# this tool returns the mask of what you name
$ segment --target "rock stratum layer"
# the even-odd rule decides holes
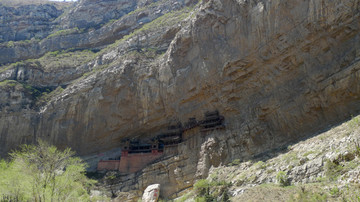
[[[55,36],[58,44],[64,44],[61,48],[49,49],[53,44],[39,49],[40,54],[32,54],[31,58],[39,57],[49,50],[95,47],[102,51],[79,52],[73,49],[75,55],[84,54],[89,58],[74,65],[63,63],[65,59],[74,57],[71,51],[43,57],[58,58],[60,64],[49,66],[42,58],[4,66],[0,70],[1,105],[0,128],[0,154],[4,155],[21,143],[32,143],[38,138],[46,139],[60,147],[70,146],[81,155],[90,155],[121,146],[121,139],[136,137],[147,139],[155,136],[170,123],[180,121],[184,122],[191,117],[201,119],[205,111],[218,109],[225,118],[226,130],[214,132],[207,137],[200,137],[193,150],[193,155],[183,162],[186,167],[186,176],[206,177],[209,167],[228,162],[235,158],[248,159],[302,138],[348,118],[360,112],[360,69],[359,10],[360,0],[307,0],[303,1],[289,0],[204,0],[195,6],[196,1],[158,1],[121,17],[111,25],[107,25],[89,32]],[[177,188],[164,188],[166,196],[187,187],[187,177],[178,177],[181,181],[172,181],[168,174],[164,177]],[[19,55],[0,58],[0,64],[30,56]],[[82,41],[76,39],[77,34],[87,42],[79,46]],[[93,5],[94,1],[82,1],[83,5]],[[104,48],[107,43],[112,43],[116,39],[122,39]],[[85,36],[96,36],[93,42]],[[0,48],[1,54],[11,49]],[[158,9],[162,4],[168,9]],[[49,38],[36,43],[45,43]],[[121,30],[129,30],[120,35]]]
[[[66,11],[66,13],[53,20],[46,28],[49,32],[36,32],[46,38],[35,39],[24,41],[5,43],[0,44],[0,64],[5,64],[22,60],[37,58],[48,52],[70,49],[93,49],[97,51],[106,45],[113,43],[137,29],[163,15],[173,11],[179,10],[187,6],[191,6],[195,1],[191,0],[171,1],[163,1],[152,0],[146,1],[140,0],[136,1],[118,0],[112,1],[80,1],[71,9]],[[33,19],[22,12],[20,18],[32,23]],[[12,17],[12,19],[7,21],[11,24],[17,24],[16,17]],[[37,29],[42,29],[35,21],[29,28],[34,27]],[[16,32],[7,27],[3,31],[12,32]],[[39,10],[45,5],[41,5],[34,8]],[[48,9],[44,13],[52,11]],[[44,15],[42,12],[36,15]],[[58,25],[56,27],[49,25]]]
[[[62,14],[62,11],[57,9],[54,5],[24,5],[17,8],[2,6],[0,8],[0,31],[1,33],[0,42],[9,41],[29,40],[32,38],[43,38],[47,36],[51,30],[53,25],[54,26],[56,25],[51,22],[53,21]]]

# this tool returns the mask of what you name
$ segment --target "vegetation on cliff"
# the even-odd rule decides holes
[[[23,12],[28,31],[18,30],[18,17],[8,20],[13,26],[2,32],[4,43],[0,45],[0,155],[5,155],[22,142],[30,142],[38,138],[46,138],[60,145],[70,146],[82,155],[88,155],[89,165],[105,157],[101,153],[122,146],[120,140],[125,138],[140,137],[149,139],[161,132],[161,128],[169,122],[200,116],[204,111],[217,109],[226,115],[226,130],[202,133],[194,129],[187,137],[192,137],[175,147],[170,156],[150,165],[135,175],[107,176],[108,186],[104,186],[114,198],[116,194],[122,201],[131,191],[137,199],[148,184],[161,183],[163,197],[174,198],[178,193],[193,187],[194,190],[181,199],[185,201],[255,201],[357,200],[359,196],[359,136],[357,119],[353,119],[353,130],[339,130],[336,135],[326,133],[279,151],[279,148],[338,123],[360,112],[359,1],[353,0],[345,4],[342,0],[326,1],[269,0],[268,1],[203,1],[194,8],[196,0],[98,1],[83,0],[67,11],[55,12],[51,20],[45,15],[57,10],[50,7],[41,12]],[[43,177],[44,176],[14,153],[10,162],[1,162],[0,180],[6,196],[13,197],[12,193],[27,193],[19,196],[32,201],[37,196],[30,182],[36,178],[23,174],[32,171]],[[11,182],[28,183],[10,193]],[[22,38],[5,38],[5,33],[24,33]],[[85,191],[76,200],[89,200]],[[50,199],[53,192],[45,191],[45,201]],[[27,170],[12,179],[12,174]],[[37,16],[46,16],[33,23]],[[68,169],[58,169],[60,175]]]
[[[61,9],[62,8],[64,8],[70,5],[75,2],[69,1],[59,1],[41,0],[0,0],[0,4],[2,4],[5,6],[16,7],[26,5],[31,5],[48,4],[54,5],[57,7]]]
[[[208,177],[197,181],[191,190],[175,201],[225,201],[229,200],[234,201],[360,201],[360,147],[359,143],[360,125],[360,115],[346,122],[325,132],[303,141],[287,147],[281,151],[272,152],[258,158],[243,162],[237,159],[227,165],[211,169]]]
[[[39,141],[37,145],[23,145],[20,150],[10,153],[11,161],[7,162],[4,160],[0,161],[0,201],[90,201],[89,190],[90,188],[96,181],[88,179],[85,175],[86,164],[79,158],[74,156],[74,152],[68,148],[63,151],[58,150],[55,146],[51,146],[45,142]]]

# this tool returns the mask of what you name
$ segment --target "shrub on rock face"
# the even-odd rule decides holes
[[[202,196],[206,194],[207,194],[210,184],[206,179],[201,179],[197,181],[194,185],[195,191],[196,189],[197,194]]]
[[[289,180],[287,174],[283,171],[279,171],[276,177],[276,179],[280,186],[288,186],[290,185]]]
[[[344,169],[339,163],[338,161],[334,161],[334,162],[328,159],[327,158],[325,165],[325,175],[329,181],[336,181],[339,176],[340,176]]]
[[[230,163],[227,165],[231,166],[235,166],[240,164],[241,162],[241,160],[239,159],[235,159]]]
[[[38,145],[24,145],[21,150],[11,153],[11,162],[0,161],[0,198],[10,198],[19,201],[89,201],[89,188],[95,182],[85,177],[85,170],[86,164],[82,162],[80,158],[74,157],[74,152],[69,149],[62,151],[44,142],[39,141]]]
[[[194,188],[196,196],[195,199],[196,202],[202,202],[202,201],[206,202],[221,201],[225,202],[229,201],[228,189],[231,185],[232,184],[225,181],[210,181],[206,179],[200,179],[194,184]]]

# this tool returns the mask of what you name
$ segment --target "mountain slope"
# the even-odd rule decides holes
[[[0,155],[4,156],[12,149],[23,143],[33,143],[40,138],[48,141],[61,148],[72,147],[80,155],[96,161],[101,153],[123,147],[125,138],[139,138],[145,141],[155,137],[170,125],[179,122],[185,123],[189,118],[203,119],[204,112],[218,110],[225,120],[225,129],[203,133],[195,130],[190,132],[190,138],[175,147],[174,154],[164,161],[153,164],[135,175],[123,176],[127,182],[118,187],[118,191],[140,190],[152,183],[162,182],[165,186],[164,196],[174,197],[176,193],[191,186],[198,179],[208,177],[210,168],[226,164],[236,159],[247,160],[300,140],[360,113],[359,10],[360,1],[356,0],[304,0],[259,0],[241,1],[237,0],[169,1],[101,1],[83,0],[59,17],[64,23],[44,39],[3,43],[0,48],[0,89]],[[95,17],[76,21],[74,25],[69,22],[75,16]],[[97,6],[102,7],[90,15],[87,10]],[[109,15],[98,19],[102,12],[109,10]],[[120,6],[112,10],[109,5]],[[108,20],[115,16],[119,19]]]
[[[209,176],[205,181],[198,181],[194,186],[193,190],[177,200],[184,201],[193,201],[195,197],[201,195],[200,190],[210,185],[209,195],[212,197],[218,197],[218,201],[226,193],[232,201],[345,201],[357,201],[360,196],[359,184],[360,164],[360,117],[358,116],[351,120],[315,136],[292,145],[282,150],[267,153],[259,158],[244,162],[240,162],[240,160],[235,160],[230,164],[211,169]]]

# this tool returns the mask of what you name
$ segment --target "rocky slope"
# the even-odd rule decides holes
[[[199,131],[193,130],[185,133],[185,138],[184,142],[172,149],[176,154],[159,160],[136,174],[126,175],[119,173],[107,173],[107,176],[116,176],[117,178],[109,183],[108,178],[104,177],[102,183],[97,190],[101,190],[103,195],[111,196],[111,190],[117,197],[116,201],[136,201],[140,199],[146,186],[157,183],[161,183],[161,199],[175,199],[175,201],[201,201],[205,197],[220,201],[226,196],[230,201],[343,201],[355,201],[360,195],[359,187],[360,143],[360,115],[348,121],[319,134],[315,134],[311,137],[294,144],[277,148],[250,160],[236,159],[227,164],[220,162],[224,155],[224,145],[220,138],[222,135],[218,133],[199,135]],[[200,175],[206,168],[210,168],[206,180]]]
[[[161,180],[165,185],[164,196],[169,196],[192,185],[195,175],[198,179],[207,177],[210,167],[227,164],[234,159],[248,160],[289,143],[294,142],[347,119],[352,115],[359,113],[360,79],[359,0],[312,1],[278,0],[204,0],[195,6],[198,1],[137,1],[137,7],[124,1],[96,1],[84,0],[62,18],[67,30],[38,41],[25,44],[16,44],[10,48],[8,44],[0,46],[0,62],[5,63],[30,58],[39,58],[2,66],[0,70],[1,105],[0,126],[0,154],[4,155],[11,149],[22,143],[31,143],[37,138],[46,139],[60,147],[70,146],[81,155],[92,155],[122,146],[120,139],[135,137],[150,138],[155,136],[170,123],[180,121],[184,122],[191,117],[201,119],[205,111],[218,109],[225,118],[226,130],[211,132],[202,136],[199,132],[193,131],[194,142],[179,145],[176,152],[178,156],[171,157],[164,166],[161,162],[143,170],[141,177],[125,176],[129,184],[119,190],[142,189],[149,184]],[[74,16],[88,16],[86,7],[113,5],[121,6],[109,11],[109,17],[96,14],[86,22],[70,20]],[[88,27],[97,25],[116,15],[118,20],[94,29]],[[84,25],[84,30],[74,29],[77,23]],[[78,49],[90,49],[93,51],[82,51]],[[129,183],[135,179],[140,183]],[[65,50],[44,54],[49,51]],[[159,177],[153,178],[155,172]]]
[[[202,189],[210,186],[208,197],[212,197],[220,201],[225,192],[231,201],[357,201],[360,196],[359,186],[360,162],[360,117],[358,116],[349,121],[330,129],[325,132],[277,151],[270,152],[265,155],[250,161],[243,162],[239,159],[236,159],[227,165],[223,165],[216,168],[212,167],[209,177],[205,180],[201,180],[197,182],[192,190],[180,198],[174,201],[194,201],[196,197],[201,197],[207,194],[201,194]]]
[[[97,50],[101,49],[104,45],[108,45],[140,28],[146,23],[148,23],[169,12],[179,10],[187,6],[192,6],[196,1],[187,0],[175,1],[174,0],[168,1],[146,1],[140,0],[136,1],[118,0],[113,1],[81,1],[63,15],[54,20],[54,24],[59,25],[52,29],[52,33],[42,40],[36,40],[15,42],[9,42],[0,44],[0,64],[4,64],[26,59],[39,57],[43,55],[47,52],[69,49],[86,49],[91,48]],[[26,16],[21,17],[26,18]]]
[[[0,30],[1,34],[0,38],[0,42],[12,41],[29,40],[32,38],[39,39],[46,37],[50,33],[53,28],[52,27],[57,25],[53,21],[62,14],[62,11],[57,9],[54,5],[46,4],[44,5],[26,5],[20,6],[16,8],[12,7],[2,6],[0,8]]]

